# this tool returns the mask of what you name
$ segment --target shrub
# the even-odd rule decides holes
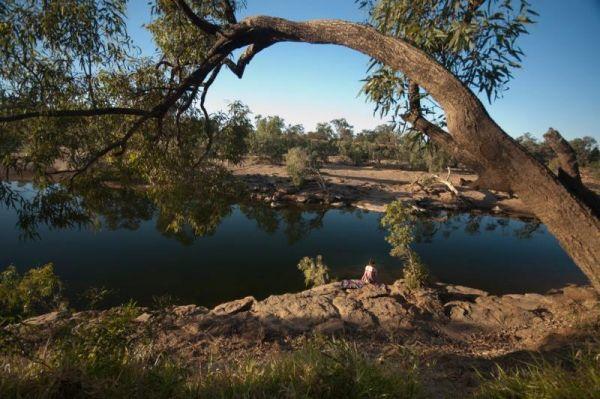
[[[253,134],[249,135],[250,148],[254,154],[273,163],[280,163],[282,160],[287,148],[286,138],[284,134],[285,124],[284,120],[278,116],[268,117],[257,116],[256,121],[256,129]]]
[[[410,251],[406,262],[403,270],[403,274],[404,282],[407,288],[412,289],[418,289],[422,288],[429,279],[429,273],[426,267],[423,263],[418,255],[414,251]]]
[[[18,272],[14,266],[10,266],[0,274],[0,320],[16,321],[22,318],[28,317],[54,310],[65,304],[65,299],[62,294],[62,284],[58,277],[54,273],[53,265],[50,263],[41,267],[32,269],[22,276]]]
[[[299,147],[294,147],[288,151],[285,157],[286,166],[286,170],[294,185],[298,187],[302,186],[306,179],[312,174],[311,167],[311,162],[307,151]]]
[[[392,246],[390,254],[404,260],[404,267],[403,274],[406,286],[410,289],[417,289],[422,287],[429,279],[429,274],[426,267],[422,262],[417,254],[410,246],[414,240],[414,236],[417,219],[406,205],[400,201],[394,201],[387,206],[386,211],[381,221],[382,227],[386,228],[388,232],[386,236],[386,241]]]
[[[107,299],[110,295],[114,294],[114,291],[103,287],[89,287],[80,295],[82,300],[86,305],[87,309],[91,310],[95,310],[101,307],[101,306]]]
[[[313,286],[317,286],[329,283],[331,281],[330,274],[330,269],[324,264],[322,256],[318,255],[315,260],[309,257],[304,257],[299,263],[297,267],[303,273],[305,281],[305,285],[308,287]]]
[[[138,314],[138,310],[132,303],[111,310],[104,314],[101,319],[65,326],[43,340],[44,344],[25,353],[21,349],[24,345],[15,343],[16,350],[12,350],[6,345],[2,346],[0,361],[0,390],[2,397],[19,398],[33,397],[38,398],[157,398],[192,397],[186,382],[187,372],[176,362],[164,358],[163,353],[153,350],[144,343],[146,336],[138,334],[136,324],[133,320]]]

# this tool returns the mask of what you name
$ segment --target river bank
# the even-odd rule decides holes
[[[259,362],[277,355],[298,350],[316,334],[344,340],[351,343],[370,358],[405,361],[407,356],[416,357],[423,368],[422,373],[432,397],[442,397],[449,392],[466,392],[476,387],[477,371],[492,371],[496,363],[508,365],[520,362],[532,353],[544,353],[584,342],[597,331],[600,320],[600,297],[589,287],[571,286],[542,295],[534,294],[494,296],[483,291],[459,286],[440,284],[421,290],[408,290],[401,279],[390,286],[368,285],[361,289],[345,290],[336,282],[297,293],[271,296],[261,302],[249,297],[221,304],[211,309],[195,305],[177,306],[161,309],[136,308],[132,336],[145,336],[144,347],[184,360],[186,364],[201,368],[225,368],[230,362],[248,359]],[[15,335],[22,334],[28,345],[44,346],[48,339],[67,329],[77,330],[100,322],[115,310],[76,312],[54,312],[26,320],[21,324],[8,327]]]
[[[395,200],[401,200],[413,205],[417,210],[440,210],[491,213],[513,217],[534,218],[534,213],[519,198],[509,193],[492,190],[480,190],[471,188],[471,183],[477,180],[477,175],[461,169],[436,174],[423,171],[406,170],[394,164],[354,166],[336,162],[324,164],[320,171],[320,179],[309,180],[300,188],[294,186],[289,179],[284,165],[264,163],[252,157],[248,157],[238,165],[225,165],[246,187],[251,200],[265,203],[274,208],[280,208],[291,204],[298,205],[322,205],[333,208],[352,207],[377,212],[384,212],[387,204]],[[4,170],[0,172],[0,180],[11,180],[29,183],[33,177],[32,171],[25,170],[19,173]],[[68,168],[64,162],[57,160],[49,172],[49,178],[59,183],[69,178],[69,174],[55,173]],[[594,192],[600,193],[600,181],[587,171],[582,168],[582,182]],[[324,190],[321,183],[325,184]]]
[[[326,191],[314,180],[299,188],[293,186],[286,173],[285,166],[262,163],[249,159],[242,164],[229,167],[233,174],[246,183],[252,199],[266,203],[273,207],[282,207],[288,204],[322,204],[332,207],[340,207],[349,206],[382,213],[387,205],[394,200],[401,200],[414,205],[416,209],[433,210],[466,211],[479,211],[517,217],[531,218],[535,216],[520,199],[507,193],[489,190],[473,190],[468,183],[477,180],[477,175],[461,170],[452,170],[449,176],[446,172],[435,175],[428,172],[404,170],[392,165],[370,166],[353,166],[332,163],[324,165],[321,171],[321,176],[326,185]],[[584,183],[594,190],[600,190],[600,184],[590,175],[583,173]],[[452,189],[445,183],[451,183]]]

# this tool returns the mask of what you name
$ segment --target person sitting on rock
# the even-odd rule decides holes
[[[373,259],[370,259],[368,263],[365,267],[365,270],[361,279],[359,280],[355,279],[345,280],[342,281],[342,288],[347,289],[354,289],[361,288],[367,284],[377,284],[377,271],[375,267],[375,263]]]
[[[368,263],[365,267],[365,270],[363,275],[361,279],[362,282],[366,284],[376,284],[377,282],[377,271],[375,267],[375,263],[373,259],[370,259]]]

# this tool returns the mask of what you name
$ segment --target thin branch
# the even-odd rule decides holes
[[[237,63],[234,63],[231,59],[227,58],[224,62],[228,67],[238,78],[242,78],[246,67],[251,61],[254,57],[257,54],[261,51],[277,42],[276,40],[271,40],[267,41],[264,41],[249,45],[245,51],[238,59]]]
[[[209,34],[214,35],[221,31],[221,28],[217,25],[213,24],[198,16],[190,7],[185,0],[172,0],[193,24],[203,31]]]
[[[406,114],[402,115],[403,119],[411,124],[413,128],[425,134],[437,144],[453,151],[456,144],[451,135],[436,125],[425,118],[422,114],[422,110],[420,101],[421,97],[418,84],[409,80],[408,98],[409,104],[409,110]]]
[[[5,116],[0,116],[0,123],[5,122],[14,122],[33,118],[44,117],[86,117],[108,115],[132,115],[143,116],[149,113],[146,110],[116,107],[109,107],[107,108],[64,110],[54,110],[34,112],[29,112],[15,115]]]
[[[214,83],[222,66],[223,65],[218,65],[213,71],[211,75],[208,80],[204,83],[203,92],[202,91],[200,106],[203,112],[205,119],[205,130],[208,137],[208,141],[205,150],[203,154],[200,158],[194,165],[195,168],[208,156],[211,150],[214,138],[214,136],[210,122],[210,118],[207,110],[205,106],[205,102],[209,87]]]
[[[234,9],[230,1],[231,0],[222,0],[222,4],[224,11],[225,16],[227,20],[230,24],[236,24],[237,22],[237,18],[236,20]]]
[[[81,168],[77,169],[70,179],[71,184],[79,175],[85,172],[99,160],[106,155],[112,151],[120,147],[124,150],[125,145],[128,141],[139,128],[149,119],[150,119],[150,115],[145,115],[137,120],[136,122],[127,132],[122,138],[110,144],[103,149],[97,153]]]

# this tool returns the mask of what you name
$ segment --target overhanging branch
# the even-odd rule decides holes
[[[203,31],[209,34],[214,35],[220,32],[221,28],[217,25],[213,24],[198,16],[190,7],[185,0],[173,0],[179,8],[193,24]]]
[[[28,112],[20,114],[5,116],[0,116],[0,122],[12,122],[41,117],[88,117],[108,115],[133,115],[142,116],[148,114],[149,112],[145,110],[139,109],[116,107],[108,107],[106,108],[84,109],[62,110],[54,110],[44,111]]]
[[[235,16],[235,12],[233,7],[230,1],[228,0],[222,0],[222,5],[224,10],[224,14],[227,21],[232,24],[236,24],[237,20]]]
[[[227,58],[223,61],[228,67],[240,80],[243,76],[245,69],[254,57],[257,54],[261,51],[277,42],[277,40],[272,40],[268,40],[249,45],[245,51],[238,59],[237,63],[234,63],[231,59]]]

